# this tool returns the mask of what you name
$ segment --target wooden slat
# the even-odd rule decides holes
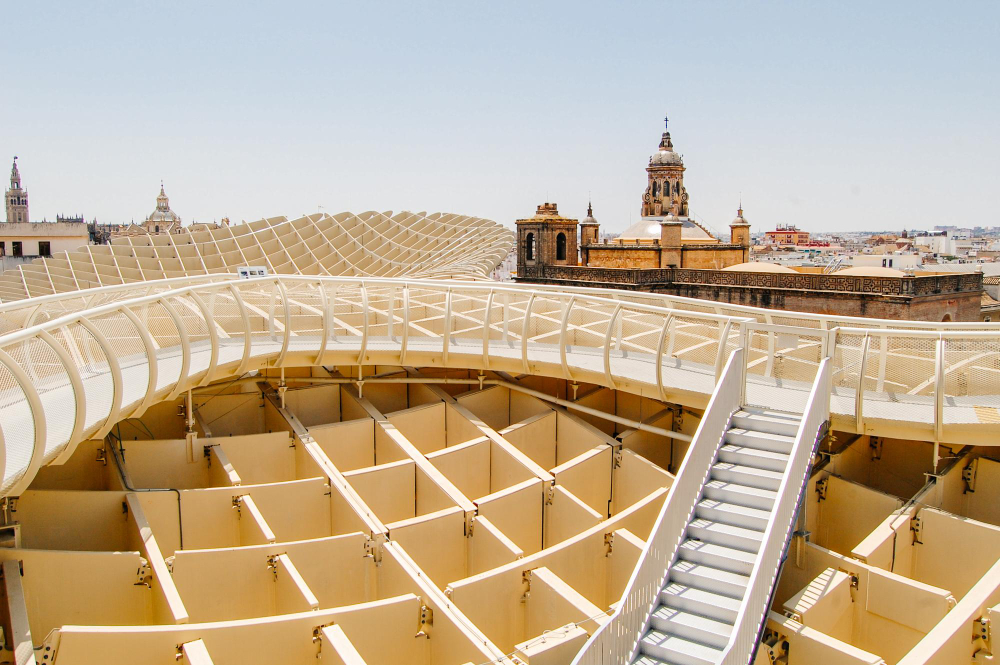
[[[188,622],[189,616],[168,569],[151,527],[146,518],[137,494],[131,491],[125,495],[131,516],[138,527],[146,558],[163,593],[176,624],[184,624]]]

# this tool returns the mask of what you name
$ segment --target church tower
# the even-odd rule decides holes
[[[29,222],[28,199],[27,191],[22,188],[20,175],[15,156],[11,172],[10,183],[10,187],[5,193],[6,220],[8,223],[21,222]]]
[[[684,167],[682,157],[674,151],[670,133],[666,130],[669,118],[665,118],[665,130],[662,135],[657,154],[652,155],[647,169],[648,184],[643,196],[642,217],[659,217],[669,215],[688,217],[688,195],[683,183]]]

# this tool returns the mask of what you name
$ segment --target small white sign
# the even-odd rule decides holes
[[[268,272],[266,266],[241,266],[237,268],[240,279],[248,279],[258,277],[267,276]]]

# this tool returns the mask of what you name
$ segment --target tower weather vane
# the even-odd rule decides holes
[[[668,128],[668,116],[665,115],[664,121],[665,125],[665,130],[669,129]]]

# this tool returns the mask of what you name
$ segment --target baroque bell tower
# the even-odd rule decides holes
[[[664,117],[665,127],[657,153],[651,156],[647,167],[648,181],[647,187],[643,195],[642,216],[661,217],[669,214],[680,217],[688,217],[688,195],[683,183],[684,171],[683,159],[674,149],[669,131],[667,130],[668,118]]]
[[[10,181],[10,187],[5,193],[6,220],[8,223],[23,222],[29,222],[28,199],[27,191],[22,188],[21,179],[17,164],[17,157],[15,156],[11,172]]]

